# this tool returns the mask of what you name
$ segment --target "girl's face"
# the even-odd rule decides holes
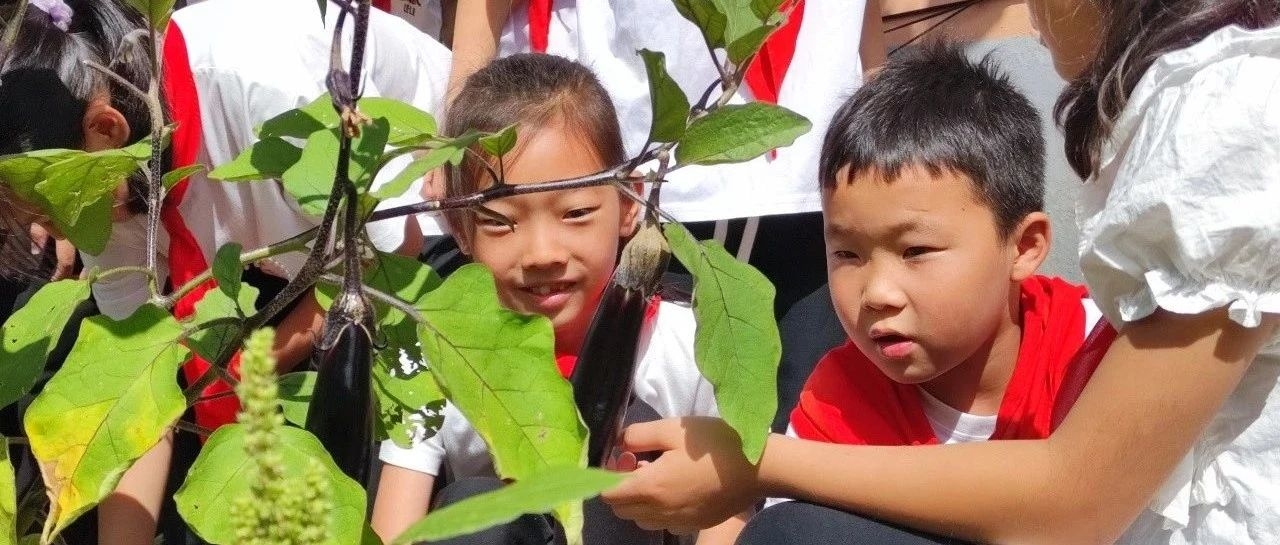
[[[468,249],[475,260],[490,268],[495,277],[499,298],[506,307],[521,312],[548,316],[554,325],[558,351],[577,353],[603,291],[613,272],[621,238],[631,234],[639,207],[611,187],[605,186],[516,196],[492,201],[487,206],[516,223],[513,229],[495,220],[477,214]],[[608,168],[593,147],[558,121],[534,131],[520,132],[517,148],[504,159],[507,183],[524,184],[588,175]]]
[[[1057,71],[1063,78],[1069,80],[1080,74],[1095,57],[1099,34],[1101,30],[1100,21],[1101,15],[1096,0],[1028,0],[1033,25],[1039,33],[1041,40],[1050,51]]]

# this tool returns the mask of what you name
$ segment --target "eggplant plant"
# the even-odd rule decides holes
[[[77,247],[91,255],[102,251],[109,237],[111,194],[123,176],[141,168],[148,176],[147,259],[136,266],[90,271],[82,279],[51,282],[5,322],[0,350],[0,406],[29,396],[75,306],[89,297],[91,284],[116,275],[143,275],[150,280],[151,300],[126,319],[87,318],[64,364],[35,396],[24,417],[25,438],[43,475],[44,490],[16,499],[8,462],[0,464],[0,544],[25,540],[52,544],[67,525],[103,500],[134,462],[176,428],[208,436],[176,499],[180,514],[202,538],[213,543],[248,543],[254,524],[271,524],[263,512],[255,523],[235,513],[244,493],[296,478],[326,507],[298,543],[376,543],[366,525],[365,480],[376,440],[389,439],[405,445],[436,433],[446,399],[460,410],[489,445],[498,475],[514,484],[429,514],[396,543],[461,535],[529,513],[554,512],[573,543],[581,540],[582,502],[624,478],[597,468],[615,440],[630,392],[633,363],[640,324],[669,258],[674,255],[694,276],[695,355],[699,369],[713,386],[722,417],[740,434],[747,458],[759,460],[776,407],[775,376],[780,349],[769,281],[714,242],[699,242],[661,209],[660,193],[667,174],[684,167],[746,161],[790,144],[811,128],[807,119],[784,108],[764,103],[729,104],[758,49],[788,15],[783,0],[673,0],[680,13],[699,27],[719,76],[693,104],[667,72],[662,52],[639,51],[648,73],[654,118],[648,141],[634,158],[589,176],[534,184],[498,184],[471,194],[374,211],[379,200],[399,196],[430,170],[458,165],[468,153],[497,165],[495,179],[501,181],[501,162],[517,141],[514,129],[449,137],[440,135],[433,115],[395,100],[359,95],[370,0],[342,0],[327,7],[342,10],[335,25],[327,94],[263,123],[256,143],[228,164],[210,165],[209,177],[227,183],[280,183],[318,225],[301,235],[260,248],[222,247],[208,272],[164,293],[155,257],[160,208],[165,192],[200,165],[161,173],[167,127],[157,81],[138,91],[152,108],[151,136],[134,146],[108,151],[42,150],[0,157],[0,180],[24,200],[38,204]],[[373,251],[363,234],[366,223],[417,214],[466,209],[484,213],[488,201],[516,195],[608,184],[646,206],[644,225],[625,247],[623,257],[594,321],[578,369],[568,382],[555,368],[551,322],[501,307],[489,271],[478,265],[464,266],[444,280],[418,261]],[[204,431],[179,420],[217,379],[235,383],[228,366],[247,339],[260,356],[263,341],[254,333],[305,291],[313,289],[328,312],[316,350],[319,369],[278,378],[280,417],[294,425],[231,425]],[[289,253],[305,253],[306,262],[277,295],[258,307],[256,289],[240,282],[243,267]],[[244,405],[263,423],[276,410],[262,374],[245,371]],[[149,20],[150,44],[158,43],[174,0],[128,0]],[[184,390],[176,380],[179,367],[195,353],[213,364],[207,373]],[[171,311],[178,299],[213,281],[192,315],[178,320]],[[415,156],[403,171],[376,189],[371,182],[393,158]],[[273,457],[263,466],[244,453],[265,446]],[[349,23],[352,56],[344,60],[342,26]],[[47,513],[39,529],[25,510]],[[638,181],[650,189],[648,198],[630,189]]]

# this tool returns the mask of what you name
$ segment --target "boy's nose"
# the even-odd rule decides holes
[[[862,298],[863,307],[869,310],[881,310],[902,308],[906,303],[905,294],[894,280],[894,274],[888,271],[881,271],[871,270],[867,276]]]

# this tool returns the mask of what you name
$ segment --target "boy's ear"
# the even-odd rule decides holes
[[[1011,281],[1019,282],[1035,274],[1038,269],[1048,255],[1052,237],[1052,229],[1048,216],[1042,212],[1033,212],[1025,217],[1010,235],[1009,241],[1015,254],[1011,274]]]
[[[83,141],[82,150],[92,152],[120,148],[126,145],[131,129],[128,122],[120,111],[112,106],[108,97],[104,96],[91,100],[82,119]]]

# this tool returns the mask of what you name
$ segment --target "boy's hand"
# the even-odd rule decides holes
[[[663,454],[652,463],[640,465],[622,485],[601,495],[618,516],[632,520],[644,529],[667,529],[677,533],[689,533],[714,526],[747,509],[763,495],[757,480],[757,468],[748,462],[742,454],[740,441],[735,431],[718,418],[688,417],[632,425],[625,430],[621,447],[629,452],[638,453],[658,451]]]

